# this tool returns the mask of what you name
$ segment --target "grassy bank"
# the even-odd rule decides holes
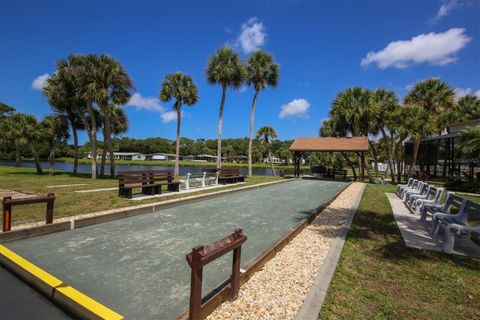
[[[174,166],[174,161],[158,160],[117,160],[114,162],[118,165],[130,165],[153,166]],[[185,166],[212,167],[216,166],[216,162],[202,162],[186,160],[180,161],[180,166]],[[240,163],[224,162],[221,166],[228,167],[248,167],[248,163]],[[256,163],[252,164],[253,168],[271,168],[271,164],[263,163]],[[294,165],[285,165],[275,164],[275,169],[294,169]],[[79,164],[90,164],[92,160],[86,159],[79,159]],[[64,161],[69,163],[73,163],[73,158],[61,158],[57,161]],[[309,168],[309,166],[302,166],[302,168]]]
[[[406,248],[394,218],[385,192],[394,192],[395,186],[368,185],[366,189],[346,240],[343,251],[319,318],[324,319],[480,319],[479,296],[480,298],[480,260],[467,257]]]
[[[51,192],[56,193],[55,209],[54,214],[55,218],[82,214],[117,208],[130,206],[147,203],[163,201],[169,199],[182,197],[182,195],[176,195],[160,198],[152,198],[139,201],[132,201],[118,197],[118,190],[96,192],[90,193],[77,193],[76,190],[94,189],[103,188],[118,187],[118,181],[113,179],[103,179],[91,180],[88,174],[82,174],[77,177],[72,176],[70,172],[58,172],[53,176],[44,175],[40,176],[35,174],[35,170],[28,168],[20,168],[5,166],[0,166],[0,189],[5,189],[17,191],[25,193],[40,194],[44,195]],[[42,221],[45,219],[45,204],[41,205],[36,205],[13,207],[13,225],[29,222]],[[270,176],[254,176],[247,179],[246,184],[222,188],[221,190],[236,188],[266,182],[278,180],[283,178]],[[54,188],[47,188],[47,186],[62,185],[69,185],[71,184],[83,184],[85,185]],[[218,191],[219,189],[198,191],[196,194]]]

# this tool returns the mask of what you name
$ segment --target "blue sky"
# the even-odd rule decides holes
[[[244,59],[253,49],[260,48],[272,53],[281,67],[279,87],[260,92],[257,106],[255,128],[265,125],[273,126],[278,132],[280,139],[317,135],[321,121],[327,117],[330,104],[336,93],[350,86],[383,87],[394,90],[401,99],[413,83],[429,77],[440,77],[457,90],[458,95],[469,93],[480,95],[480,2],[463,0],[435,1],[270,1],[240,2],[200,1],[193,2],[127,1],[16,1],[2,0],[0,4],[0,100],[14,107],[19,111],[33,114],[40,118],[50,113],[50,107],[41,94],[42,79],[55,70],[55,62],[73,53],[107,53],[121,62],[133,80],[136,90],[130,104],[125,107],[130,121],[130,129],[126,136],[140,138],[158,136],[174,139],[176,122],[171,114],[172,104],[158,103],[159,85],[167,72],[182,71],[192,75],[199,88],[200,102],[192,107],[185,107],[182,122],[182,135],[193,139],[216,137],[221,88],[207,84],[204,72],[208,58],[216,49],[225,45],[232,46]],[[238,92],[228,91],[225,109],[223,137],[228,138],[249,136],[249,116],[253,90],[246,87]]]

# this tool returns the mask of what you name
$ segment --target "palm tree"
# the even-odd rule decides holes
[[[378,89],[373,91],[374,115],[375,121],[377,125],[376,127],[381,133],[383,137],[384,144],[387,151],[388,157],[389,162],[388,163],[391,174],[392,181],[395,181],[392,145],[389,142],[390,140],[387,135],[386,131],[386,127],[392,117],[395,113],[399,106],[398,100],[394,92],[383,89]]]
[[[480,118],[480,98],[476,96],[472,95],[466,95],[458,100],[457,105],[456,103],[455,110],[459,113],[461,120],[459,121],[465,121],[472,120]]]
[[[13,114],[2,121],[3,140],[9,141],[15,143],[16,153],[16,165],[20,167],[20,146],[25,145],[30,149],[36,165],[37,174],[43,174],[43,172],[38,154],[34,144],[39,136],[40,129],[36,117],[18,112],[14,112]]]
[[[74,154],[73,175],[77,177],[78,171],[78,160],[79,156],[78,149],[78,130],[84,130],[85,127],[79,115],[80,113],[84,113],[83,109],[84,107],[84,102],[79,100],[76,95],[74,86],[65,76],[65,72],[57,72],[48,78],[44,87],[42,93],[48,100],[48,102],[55,113],[59,115],[63,115],[67,120],[71,128],[74,145]],[[60,68],[64,61],[57,64]]]
[[[179,164],[180,142],[181,112],[182,103],[191,106],[198,102],[199,98],[197,92],[197,87],[192,78],[189,75],[179,72],[171,74],[167,74],[161,85],[161,89],[159,95],[160,101],[167,102],[175,98],[175,101],[173,107],[177,114],[177,127],[175,169],[174,175],[179,176]]]
[[[212,56],[209,59],[206,71],[206,75],[208,83],[214,85],[219,84],[222,88],[222,96],[220,106],[218,128],[217,155],[217,168],[221,169],[221,153],[223,113],[226,95],[226,92],[229,87],[238,90],[241,86],[244,80],[245,74],[244,68],[238,54],[234,52],[231,48],[226,47],[218,49],[216,53]]]
[[[421,107],[417,105],[405,105],[397,110],[397,111],[393,116],[392,129],[398,138],[396,143],[397,165],[397,179],[400,183],[401,177],[401,169],[400,164],[402,159],[399,155],[403,150],[403,142],[409,138],[413,143],[414,150],[413,155],[418,154],[419,141],[431,132],[433,125],[429,119],[429,114]],[[408,175],[410,177],[417,158],[411,158],[413,159],[409,169]]]
[[[344,135],[349,134],[352,136],[367,136],[372,130],[372,122],[374,111],[374,104],[372,101],[372,94],[370,91],[360,87],[356,87],[352,88],[348,88],[337,95],[332,104],[330,113],[336,127],[334,131],[343,132]],[[368,176],[371,177],[369,166],[363,164],[367,171]],[[357,154],[359,160],[363,162],[364,161],[363,156]],[[363,182],[364,177],[361,171],[360,178]],[[350,160],[345,159],[349,162]]]
[[[271,155],[271,140],[277,138],[277,134],[275,130],[272,127],[268,126],[262,126],[258,131],[256,137],[258,139],[262,138],[261,143],[261,144],[267,146],[268,152],[269,162],[271,163],[272,171],[273,175],[275,176],[274,164],[273,163]]]
[[[15,109],[6,104],[0,102],[0,120],[5,118],[6,117],[10,115],[14,112],[15,112]]]
[[[68,121],[66,117],[59,115],[49,115],[42,120],[40,124],[42,134],[48,142],[48,146],[50,151],[49,156],[50,164],[49,175],[53,175],[55,171],[55,151],[61,143],[66,141],[69,137],[68,128]]]
[[[92,157],[91,174],[92,179],[96,179],[97,175],[97,128],[98,124],[97,115],[98,112],[94,106],[95,99],[97,96],[97,84],[94,77],[94,72],[96,56],[92,55],[87,56],[83,55],[71,55],[66,59],[62,59],[57,62],[57,71],[47,81],[44,93],[49,99],[49,103],[54,106],[61,103],[66,103],[80,119],[84,126],[89,139]],[[73,135],[75,140],[76,132]]]
[[[249,143],[248,148],[248,175],[252,176],[252,145],[254,125],[254,117],[257,98],[260,90],[265,90],[267,86],[274,87],[278,86],[279,72],[279,66],[275,62],[272,55],[261,50],[258,50],[249,57],[246,62],[246,80],[247,84],[252,86],[255,90],[251,108],[250,121]]]
[[[102,115],[104,130],[104,147],[108,150],[110,157],[110,176],[115,177],[115,160],[113,152],[113,146],[111,140],[112,122],[111,105],[118,107],[127,103],[131,97],[130,89],[133,89],[133,84],[127,73],[123,67],[118,61],[107,55],[103,54],[99,56],[93,55],[90,58],[94,66],[93,70],[94,74],[94,83],[95,87],[94,98],[100,108]]]
[[[425,128],[429,127],[433,123],[437,121],[437,118],[440,113],[449,111],[454,107],[455,101],[454,102],[455,95],[454,91],[449,87],[447,83],[435,78],[432,78],[419,82],[410,90],[405,98],[405,104],[414,104],[424,109],[427,113],[427,117],[426,122],[430,124],[430,125],[425,125]],[[421,139],[426,135],[431,133],[431,131],[425,130],[420,131],[424,136],[415,135],[413,153],[412,157],[413,161],[409,169],[409,177],[411,176],[417,157]],[[444,130],[437,127],[436,130]],[[419,129],[423,129],[421,126]]]
[[[459,147],[464,152],[466,156],[472,159],[477,159],[477,163],[480,163],[480,125],[473,127],[468,127],[460,132],[460,136],[462,137],[462,141]],[[474,175],[474,167],[470,164],[470,180],[472,180]]]
[[[109,113],[111,118],[111,130],[110,135],[118,135],[124,133],[128,131],[128,121],[127,116],[124,109],[114,106],[110,106],[111,109]],[[107,153],[107,149],[104,144],[102,150],[101,162],[100,167],[100,177],[104,177],[105,171],[105,166]],[[101,126],[103,130],[103,135],[106,136],[105,130],[105,126],[103,116],[103,114],[97,114],[97,119],[99,119],[99,127]]]

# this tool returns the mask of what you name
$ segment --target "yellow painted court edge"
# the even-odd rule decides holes
[[[65,284],[60,280],[12,251],[6,247],[0,244],[0,255],[1,255],[17,266],[51,287],[53,291],[57,291],[67,298],[71,300],[82,308],[87,310],[102,319],[120,320],[125,318],[124,317],[84,294],[72,287]]]

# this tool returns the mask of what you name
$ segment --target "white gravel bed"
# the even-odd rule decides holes
[[[352,213],[357,195],[362,189],[362,183],[353,183],[344,191],[321,213],[317,217],[312,224],[307,227],[299,234],[246,283],[240,288],[239,297],[235,301],[222,303],[207,319],[211,320],[228,319],[294,319],[300,309],[307,294],[335,239],[340,228]]]

